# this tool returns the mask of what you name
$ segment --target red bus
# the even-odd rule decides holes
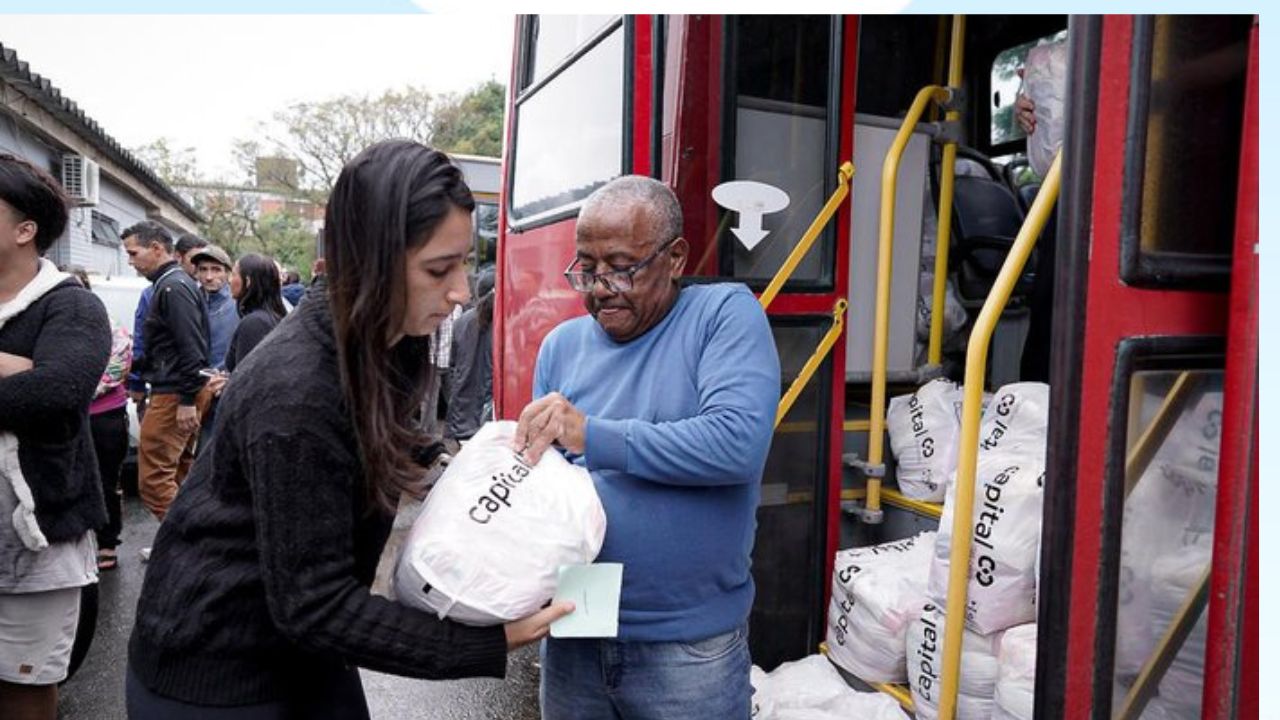
[[[937,526],[940,506],[908,498],[895,487],[893,459],[884,450],[884,398],[913,391],[932,376],[970,374],[988,388],[1030,378],[1049,382],[1050,393],[1037,606],[1035,717],[1137,717],[1170,673],[1191,673],[1198,697],[1183,700],[1182,711],[1209,717],[1257,716],[1257,249],[1258,22],[1254,16],[523,16],[517,22],[499,224],[494,394],[497,415],[513,419],[530,399],[533,362],[548,330],[585,309],[560,275],[573,257],[576,208],[591,191],[621,173],[662,178],[683,202],[691,283],[734,280],[766,295],[787,389],[800,377],[795,401],[778,427],[766,467],[753,565],[758,590],[750,627],[753,660],[765,669],[816,652],[823,637],[835,550],[881,542]],[[1176,554],[1187,538],[1141,537],[1129,515],[1131,492],[1172,437],[1171,428],[1209,402],[1212,422],[1204,440],[1213,482],[1186,500],[1203,518],[1195,541],[1212,560],[1137,659],[1125,653],[1127,557]],[[1013,119],[1021,66],[1030,47],[1065,42],[1065,110],[1055,213],[1038,233],[1023,223],[1053,207],[1049,180],[1027,170],[1027,140]],[[786,191],[791,204],[763,220],[767,238],[748,249],[731,232],[737,216],[713,202],[711,189],[730,180],[756,180]],[[966,366],[975,325],[1005,263],[1011,280],[994,314],[989,360]],[[1024,267],[1011,249],[1022,234],[1039,245]],[[811,227],[812,248],[788,263],[801,236]]]

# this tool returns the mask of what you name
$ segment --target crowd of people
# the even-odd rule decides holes
[[[492,417],[494,274],[469,272],[474,202],[460,171],[445,154],[418,143],[390,140],[367,148],[341,171],[326,208],[323,257],[310,289],[268,257],[252,253],[237,258],[191,234],[175,238],[158,222],[140,222],[122,233],[130,264],[152,282],[139,301],[132,335],[111,319],[86,286],[42,257],[67,223],[67,206],[57,182],[19,158],[0,156],[0,711],[4,718],[53,718],[75,631],[80,588],[121,564],[119,475],[127,443],[125,405],[132,397],[141,420],[138,466],[140,499],[158,520],[122,677],[130,718],[359,718],[369,716],[357,666],[417,678],[502,677],[510,650],[541,641],[542,713],[546,719],[748,717],[751,692],[746,624],[755,591],[749,567],[762,474],[780,389],[778,358],[765,314],[747,287],[733,284],[682,286],[687,250],[679,204],[669,188],[653,179],[626,175],[597,190],[581,208],[575,256],[564,281],[582,296],[588,315],[565,322],[548,336],[538,356],[533,399],[519,416],[514,450],[531,464],[553,449],[590,471],[609,520],[600,560],[625,564],[617,638],[572,640],[548,638],[551,623],[575,609],[561,601],[503,626],[473,627],[425,613],[369,592],[401,495],[424,493],[425,462],[439,455],[442,441],[464,441]],[[423,399],[440,388],[442,436],[428,435]]]

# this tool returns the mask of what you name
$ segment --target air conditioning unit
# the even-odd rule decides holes
[[[99,164],[79,154],[67,153],[62,156],[61,167],[61,182],[70,199],[78,206],[96,206],[99,201]]]

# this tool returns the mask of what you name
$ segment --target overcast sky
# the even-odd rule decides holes
[[[387,89],[413,84],[435,92],[457,92],[489,78],[508,84],[515,18],[506,14],[424,15],[385,16],[5,16],[0,24],[0,42],[56,86],[125,147],[134,147],[165,136],[174,147],[194,147],[203,173],[232,173],[231,141],[253,136],[258,121],[268,121],[274,111],[292,102],[354,93],[376,95]]]

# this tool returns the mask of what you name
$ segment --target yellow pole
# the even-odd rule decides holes
[[[945,313],[945,292],[947,275],[953,204],[957,147],[955,142],[947,142],[943,148],[938,216],[938,223],[928,351],[928,364],[935,365],[941,364],[943,324]],[[963,82],[963,71],[965,16],[957,15],[953,18],[948,85],[952,88],[959,88]],[[961,120],[960,110],[952,109],[947,112],[945,118],[948,123]]]
[[[937,86],[927,86],[918,92],[904,120],[886,157],[882,172],[875,317],[873,351],[871,419],[867,463],[872,468],[882,465],[883,460],[890,292],[896,187],[900,160],[913,131],[931,101],[942,102],[948,98],[948,89]],[[867,480],[867,498],[865,507],[869,511],[879,511],[880,477],[868,475]]]
[[[758,300],[766,311],[807,252],[848,194],[851,180],[854,174],[854,165],[850,162],[845,162],[838,169],[838,185],[826,203],[777,272]]]
[[[1060,151],[1052,164],[974,325],[967,349],[961,435],[955,479],[949,575],[946,608],[946,623],[943,648],[942,684],[939,720],[953,720],[956,706],[970,563],[975,482],[982,398],[987,357],[992,336],[1002,313],[1055,203],[1059,193],[1061,156]]]
[[[833,306],[833,323],[799,373],[781,400],[775,419],[775,431],[815,373],[844,330],[844,318],[848,303],[846,299],[840,297]]]

